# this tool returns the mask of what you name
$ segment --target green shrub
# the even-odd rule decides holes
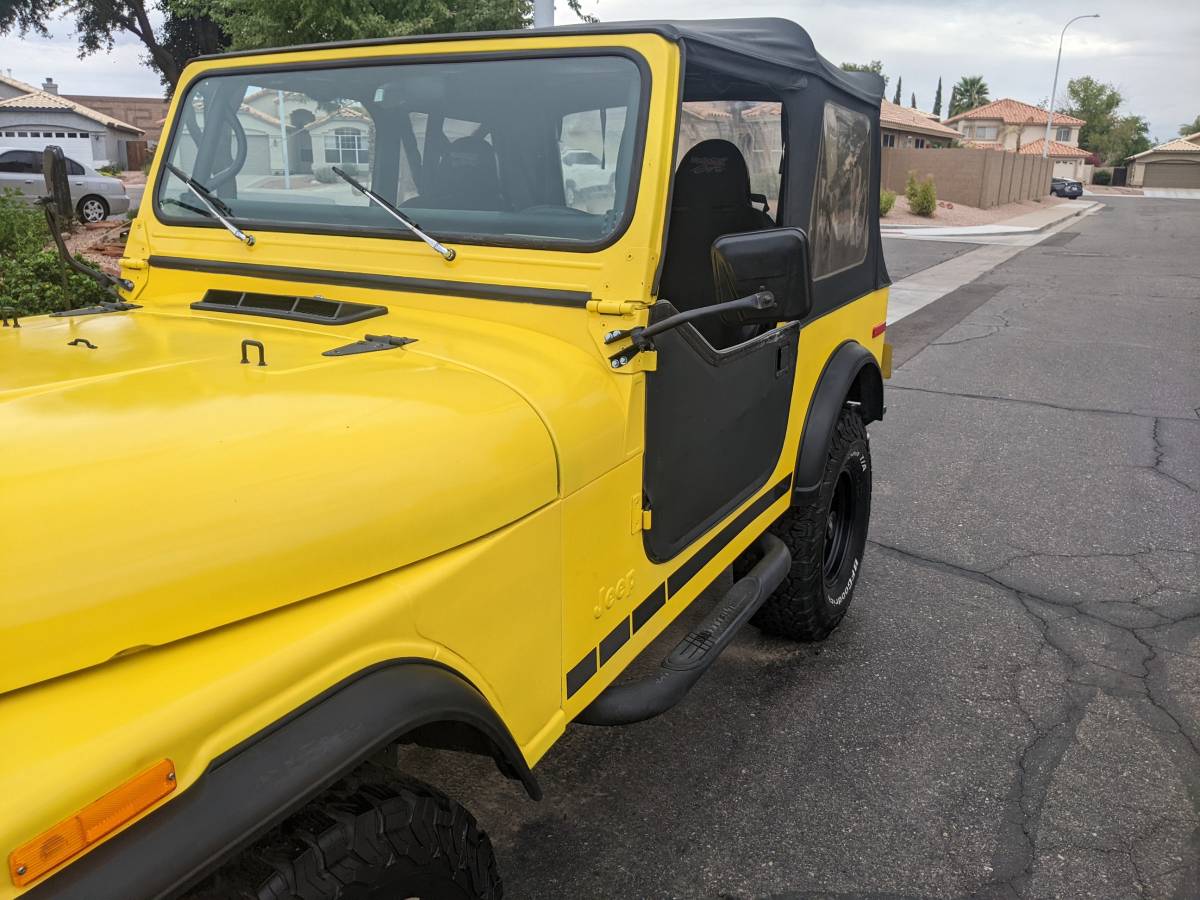
[[[893,192],[885,189],[880,191],[880,216],[883,217],[888,215],[894,206],[897,195]]]
[[[1092,174],[1092,183],[1099,185],[1110,185],[1112,180],[1112,174],[1111,170],[1105,169],[1095,169]]]
[[[915,170],[910,170],[907,177],[905,191],[905,196],[909,203],[910,207],[916,200],[919,184]]]
[[[21,316],[38,315],[64,309],[92,305],[102,300],[111,300],[112,296],[88,277],[66,270],[66,288],[63,287],[63,270],[65,266],[59,259],[57,253],[50,251],[37,251],[13,257],[5,256],[0,259],[0,306],[14,307]],[[80,261],[91,265],[86,259],[76,256]]]
[[[929,176],[922,181],[917,182],[913,194],[908,197],[910,211],[914,214],[926,217],[933,217],[937,206],[937,197],[933,177]]]
[[[39,250],[47,243],[49,236],[43,211],[26,203],[19,192],[7,190],[0,192],[0,259],[5,259]]]
[[[99,174],[114,177],[118,176],[123,170],[120,166],[114,164],[110,164],[102,167],[97,170]]]
[[[43,213],[40,209],[27,205],[16,192],[0,192],[0,306],[15,308],[20,316],[37,315],[71,307],[91,305],[111,296],[88,278],[68,270],[64,289],[62,268],[56,252],[44,250],[50,239]]]

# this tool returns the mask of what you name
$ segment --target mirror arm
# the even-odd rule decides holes
[[[100,270],[79,262],[69,252],[63,240],[57,216],[53,210],[51,198],[42,198],[41,203],[43,207],[50,231],[60,257],[75,271],[98,282],[102,287],[112,290],[119,300],[123,299],[113,289],[118,287],[131,292],[134,287],[133,282],[127,279],[112,276]]]
[[[613,330],[604,336],[604,344],[612,344],[628,338],[633,345],[631,349],[620,352],[609,358],[613,368],[621,368],[640,352],[653,349],[653,337],[694,320],[733,311],[770,309],[775,306],[775,297],[771,291],[760,291],[745,297],[678,313],[646,327],[637,327],[627,330]]]

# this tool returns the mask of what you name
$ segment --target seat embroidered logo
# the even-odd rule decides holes
[[[692,161],[693,163],[692,174],[700,175],[711,174],[719,174],[724,172],[726,167],[727,161],[725,157],[695,157]]]

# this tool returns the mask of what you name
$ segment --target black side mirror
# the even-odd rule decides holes
[[[54,144],[46,147],[43,153],[43,174],[49,200],[61,221],[67,221],[73,213],[73,205],[71,201],[66,162],[62,149]]]
[[[718,238],[712,245],[712,263],[718,302],[746,296],[758,292],[768,291],[775,297],[775,305],[764,309],[740,309],[727,314],[733,321],[749,324],[771,323],[803,319],[811,311],[813,294],[808,236],[802,229],[785,227],[727,235]]]

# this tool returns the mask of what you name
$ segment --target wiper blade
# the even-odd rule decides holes
[[[416,223],[388,201],[373,191],[367,188],[336,166],[332,166],[332,171],[352,187],[382,208],[400,222],[411,232],[423,241],[447,261],[452,261],[456,256],[456,250],[446,247],[422,230]]]
[[[211,214],[215,218],[236,238],[248,246],[252,246],[256,243],[254,236],[243,232],[228,220],[225,216],[233,216],[233,212],[225,202],[203,185],[197,182],[180,169],[170,163],[164,163],[165,167],[177,177],[184,182],[185,186],[196,196]]]
[[[193,205],[171,197],[164,197],[162,202],[182,208],[199,215],[211,218],[212,214],[206,209],[199,207]]]

